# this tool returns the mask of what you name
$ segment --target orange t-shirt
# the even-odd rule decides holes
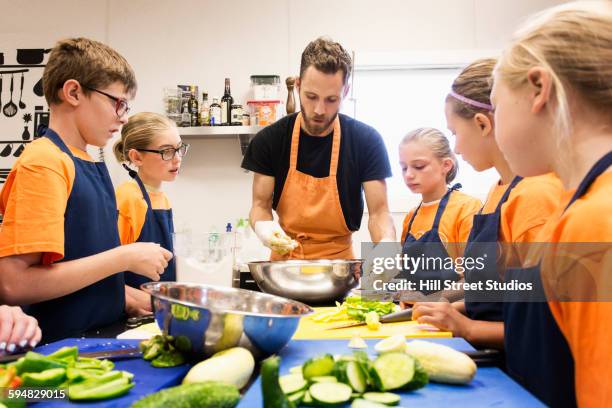
[[[472,223],[473,215],[478,212],[482,205],[481,201],[476,198],[459,191],[453,191],[450,196],[444,212],[440,220],[439,230],[440,240],[444,243],[459,243],[466,242],[472,227]],[[422,204],[419,208],[410,230],[411,235],[418,239],[424,234],[432,229],[436,213],[440,204],[440,200],[435,202]],[[404,242],[408,233],[408,226],[416,208],[414,208],[408,213],[403,222],[402,243]]]
[[[499,241],[508,243],[513,242],[534,242],[535,238],[540,230],[558,206],[563,190],[560,180],[552,174],[523,178],[511,191],[507,200],[501,207],[500,230]],[[507,189],[509,184],[502,185],[498,183],[490,190],[483,208],[482,215],[494,212],[500,200]]]
[[[128,244],[136,242],[140,235],[146,218],[147,204],[137,183],[135,180],[129,180],[120,185],[116,190],[116,198],[119,211],[118,226],[121,244]],[[168,199],[165,193],[161,191],[155,191],[147,188],[153,209],[170,209],[171,207]]]
[[[0,193],[0,211],[3,215],[3,221],[0,230],[0,257],[31,253],[43,253],[42,264],[48,264],[62,259],[64,255],[64,218],[67,204],[75,177],[75,167],[71,158],[45,136],[28,144],[12,168]],[[69,146],[73,155],[81,159],[89,161],[94,161],[85,151]]]
[[[542,241],[561,243],[558,247],[564,251],[569,251],[573,258],[580,257],[581,263],[568,262],[568,257],[555,255],[556,250],[545,254],[542,260],[542,277],[548,291],[551,287],[549,282],[556,282],[555,288],[564,291],[585,284],[585,270],[589,273],[588,279],[592,279],[596,284],[601,301],[548,302],[556,321],[569,344],[575,362],[575,380],[578,405],[582,407],[597,407],[612,406],[612,365],[609,360],[612,354],[612,297],[610,292],[612,273],[612,171],[608,171],[597,178],[586,193],[572,204],[566,212],[561,214],[575,191],[566,192],[558,209],[544,228],[540,237]]]

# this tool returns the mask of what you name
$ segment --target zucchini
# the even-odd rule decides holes
[[[385,391],[402,388],[412,381],[415,371],[415,362],[412,357],[404,353],[398,353],[394,352],[384,354],[378,357],[374,362],[370,371],[373,382],[376,388],[381,391]]]
[[[292,403],[297,407],[302,401],[306,392],[307,391],[300,391],[298,392],[297,392],[288,396],[288,400]]]
[[[328,405],[332,405],[346,403],[351,399],[352,389],[348,385],[341,383],[316,383],[309,387],[309,392],[313,400],[321,404]]]
[[[409,390],[411,391],[419,389],[427,385],[429,381],[429,377],[427,373],[418,360],[415,359],[415,372],[413,378],[403,389]]]
[[[304,379],[308,380],[313,377],[324,376],[331,375],[335,364],[333,356],[328,354],[322,356],[309,359],[303,364],[302,368],[302,372]]]
[[[363,398],[366,400],[382,404],[389,406],[393,406],[398,405],[401,399],[399,395],[393,393],[383,392],[368,392],[363,394]]]
[[[308,405],[313,404],[313,400],[309,392],[310,391],[305,391],[302,401],[303,404]]]
[[[334,374],[340,382],[350,385],[353,390],[358,393],[364,393],[367,387],[367,378],[360,363],[355,361],[348,361],[344,360],[337,362],[334,368]]]
[[[262,362],[261,369],[261,383],[263,398],[263,406],[267,408],[292,408],[293,404],[288,399],[281,388],[278,375],[279,370],[280,358],[277,356],[271,356]]]
[[[292,367],[289,369],[289,373],[294,374],[298,374],[302,375],[302,366],[300,365],[301,366],[296,366]]]
[[[301,391],[307,388],[308,383],[304,379],[301,374],[290,374],[279,377],[279,383],[282,390],[286,395],[295,393],[296,392]]]
[[[329,375],[331,376],[319,376],[310,378],[310,381],[314,383],[321,382],[338,382],[338,380],[335,376]]]
[[[421,340],[407,342],[405,349],[407,353],[417,359],[427,373],[431,381],[444,383],[457,384],[468,384],[474,377],[477,370],[476,364],[465,354],[443,345]]]
[[[218,382],[204,382],[202,383],[185,384],[168,388],[142,398],[134,403],[130,408],[154,408],[181,407],[216,408],[232,408],[236,406],[240,399],[240,394],[236,386]]]
[[[363,399],[355,399],[351,405],[351,408],[387,408],[387,406],[386,405]]]
[[[208,381],[219,381],[234,385],[240,389],[247,384],[254,370],[255,365],[255,361],[250,351],[241,347],[234,347],[215,354],[211,357],[199,363],[192,367],[185,377],[182,383],[196,383]]]

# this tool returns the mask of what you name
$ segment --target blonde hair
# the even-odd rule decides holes
[[[466,67],[462,71],[453,82],[451,89],[458,94],[472,100],[483,104],[490,105],[490,96],[492,85],[491,77],[497,61],[495,58],[478,59]],[[454,113],[465,119],[472,119],[477,113],[490,114],[489,110],[468,104],[448,95],[445,101],[451,104]]]
[[[552,96],[555,107],[555,127],[563,141],[571,131],[571,116],[568,99],[569,93],[575,93],[594,110],[598,110],[608,115],[612,106],[612,1],[581,1],[561,5],[546,10],[530,19],[523,27],[516,32],[514,39],[504,52],[495,70],[496,76],[513,88],[517,88],[526,84],[529,69],[538,66],[545,68],[550,74],[552,79]]]
[[[95,88],[103,88],[115,82],[123,84],[126,93],[133,97],[136,92],[137,84],[134,72],[127,60],[116,51],[103,43],[85,38],[72,38],[57,42],[52,50],[44,70],[42,79],[44,95],[48,105],[58,104],[62,102],[57,92],[67,80],[73,79],[78,81],[83,88],[83,92],[87,95],[92,91],[84,87]]]
[[[421,142],[426,144],[433,153],[435,157],[441,160],[449,157],[453,162],[453,166],[450,171],[446,174],[446,183],[448,184],[456,178],[458,171],[459,164],[455,155],[452,151],[448,140],[444,134],[440,130],[433,128],[418,128],[408,133],[400,142],[400,146],[413,142]]]
[[[163,115],[151,112],[142,112],[131,116],[121,130],[121,138],[113,145],[113,152],[119,163],[130,162],[128,154],[130,149],[147,149],[159,133],[176,127],[175,123]]]

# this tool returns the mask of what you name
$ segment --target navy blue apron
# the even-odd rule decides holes
[[[413,222],[422,204],[420,204],[414,212],[409,222],[407,233],[402,250],[402,254],[414,258],[438,259],[445,260],[451,258],[439,236],[439,227],[441,219],[450,198],[452,192],[462,187],[457,183],[449,189],[441,199],[433,223],[432,228],[417,239],[410,233]],[[439,291],[443,289],[443,281],[447,280],[458,281],[458,276],[453,267],[445,268],[443,264],[441,269],[426,269],[420,268],[415,271],[404,271],[400,274],[400,278],[415,282],[417,290],[427,295]],[[438,286],[431,285],[434,281],[438,282]]]
[[[494,212],[487,214],[482,214],[483,206],[478,214],[474,214],[473,224],[464,253],[465,258],[481,258],[485,267],[479,270],[473,268],[465,270],[465,281],[469,283],[483,282],[483,290],[478,292],[478,296],[468,291],[465,292],[465,306],[467,315],[471,320],[503,321],[502,302],[503,292],[490,290],[486,290],[484,283],[488,280],[494,280],[501,281],[498,269],[504,266],[497,263],[502,254],[498,249],[498,245],[500,231],[501,207],[507,200],[513,188],[523,179],[517,175],[512,181],[499,201]],[[492,301],[483,301],[488,299]]]
[[[546,404],[555,407],[573,407],[577,405],[575,396],[574,363],[569,346],[558,326],[547,302],[504,302],[504,325],[508,372],[513,378]],[[584,195],[595,179],[612,165],[612,151],[597,162],[585,177],[564,210]],[[522,269],[507,269],[506,279],[533,283],[541,299],[545,296],[541,278],[540,265]]]
[[[121,245],[117,225],[117,206],[113,187],[107,168],[103,162],[92,162],[76,158],[58,135],[52,129],[47,129],[44,135],[72,159],[75,167],[75,176],[73,186],[68,199],[64,217],[64,257],[61,262],[74,260],[98,254]],[[123,273],[117,273],[73,293],[54,299],[30,305],[24,309],[37,319],[43,335],[42,342],[49,342],[68,337],[76,337],[89,330],[111,324],[124,318],[125,299],[124,278]]]
[[[152,242],[157,243],[169,251],[173,253],[173,247],[172,234],[174,233],[172,209],[153,209],[149,195],[142,181],[135,171],[124,166],[128,169],[129,175],[135,179],[147,204],[147,210],[144,223],[140,234],[136,242]],[[138,289],[142,283],[152,282],[149,278],[130,272],[125,272],[125,283],[130,286]],[[176,281],[176,275],[175,260],[171,258],[164,272],[160,277],[160,281]]]

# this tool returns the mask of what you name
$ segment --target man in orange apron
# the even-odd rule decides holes
[[[286,117],[260,131],[251,142],[245,154],[242,167],[254,172],[253,197],[250,219],[256,233],[265,246],[272,248],[272,260],[295,258],[308,259],[322,258],[331,259],[346,259],[354,257],[352,247],[352,232],[359,229],[363,212],[363,192],[366,199],[369,215],[368,228],[373,242],[395,241],[395,229],[388,209],[385,179],[392,175],[384,143],[376,130],[339,112],[341,103],[348,91],[348,81],[352,68],[351,58],[341,45],[328,39],[320,38],[308,44],[302,55],[299,79],[295,82],[299,92],[301,112]],[[272,210],[276,211],[279,222],[274,221]]]

